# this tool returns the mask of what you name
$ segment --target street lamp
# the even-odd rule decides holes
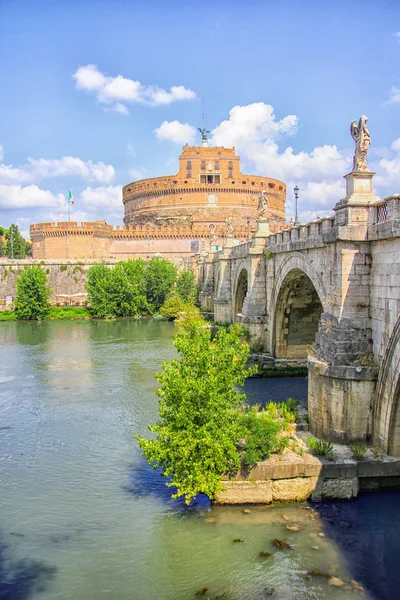
[[[298,205],[297,205],[299,194],[299,188],[296,184],[294,188],[295,204],[295,225],[299,224],[298,223]]]

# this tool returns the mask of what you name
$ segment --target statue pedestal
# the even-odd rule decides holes
[[[227,234],[225,247],[230,248],[234,246],[234,238],[233,234]]]
[[[352,172],[344,176],[346,183],[346,197],[339,201],[334,208],[336,225],[343,226],[351,225],[366,226],[370,220],[370,206],[380,202],[380,198],[373,193],[373,177],[375,173],[368,171]]]
[[[260,238],[269,236],[271,234],[269,226],[269,220],[266,218],[260,218],[257,222],[257,230],[255,234],[255,238]]]
[[[219,251],[219,249],[220,249],[218,244],[211,244],[210,249],[210,253],[214,253]]]

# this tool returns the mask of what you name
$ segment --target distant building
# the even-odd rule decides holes
[[[33,257],[43,259],[85,259],[149,257],[158,254],[169,258],[188,257],[209,249],[212,236],[219,247],[223,247],[227,232],[226,218],[232,217],[233,229],[232,234],[238,243],[246,240],[255,229],[260,193],[265,192],[268,199],[267,217],[272,231],[280,230],[284,226],[285,212],[286,186],[283,182],[263,176],[245,175],[241,173],[239,156],[235,154],[234,148],[209,147],[206,139],[201,147],[184,147],[179,159],[179,172],[175,175],[146,179],[128,184],[123,189],[124,219],[125,227],[112,227],[102,220],[91,223],[44,223],[32,225],[30,230],[33,246]]]

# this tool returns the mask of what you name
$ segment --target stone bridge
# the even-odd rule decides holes
[[[308,364],[308,396],[310,427],[313,434],[334,441],[364,440],[373,443],[389,454],[400,456],[400,194],[382,200],[372,193],[373,172],[353,172],[345,177],[347,189],[346,197],[335,205],[333,216],[271,234],[266,221],[260,221],[255,237],[247,243],[235,246],[229,236],[225,247],[204,257],[201,274],[201,300],[204,310],[213,311],[216,322],[242,322],[252,334],[252,347],[263,354],[265,360],[277,364]]]

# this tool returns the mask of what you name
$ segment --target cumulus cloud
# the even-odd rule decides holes
[[[36,185],[29,185],[24,187],[20,185],[6,185],[0,184],[0,209],[27,209],[48,207],[53,209],[56,207],[62,207],[66,200],[62,194],[54,195],[51,191],[41,189]]]
[[[382,188],[385,194],[390,193],[398,193],[400,190],[400,137],[391,144],[390,149],[386,156],[382,158],[378,161],[372,164],[372,168],[377,174],[375,177],[375,182],[378,188]]]
[[[190,125],[182,123],[176,120],[171,122],[165,121],[158,127],[154,131],[154,133],[158,139],[170,141],[176,144],[183,145],[186,143],[193,144],[196,136],[196,128]]]
[[[88,208],[93,206],[96,210],[99,206],[102,209],[96,214],[101,215],[105,206],[109,209],[122,208],[122,186],[117,185],[115,186],[101,186],[96,188],[88,187],[81,192],[80,197],[80,201],[82,201],[82,205]]]
[[[115,175],[115,168],[111,165],[107,165],[102,162],[85,161],[75,157],[67,156],[60,159],[36,159],[28,158],[28,163],[19,167],[15,167],[11,165],[0,164],[0,183],[6,184],[15,183],[28,183],[38,181],[45,178],[62,177],[78,177],[87,181],[93,181],[97,183],[106,184],[112,181]]]
[[[389,94],[389,99],[383,105],[396,104],[400,103],[400,87],[395,85],[391,87]]]
[[[100,72],[96,65],[88,64],[89,65],[79,67],[73,75],[78,89],[95,94],[98,102],[105,105],[110,105],[114,111],[124,114],[129,114],[129,111],[125,103],[140,103],[154,106],[167,105],[177,101],[194,99],[196,96],[195,92],[183,86],[172,86],[169,91],[163,89],[156,86],[149,86],[145,85],[140,82],[118,75],[114,77],[107,76]]]

